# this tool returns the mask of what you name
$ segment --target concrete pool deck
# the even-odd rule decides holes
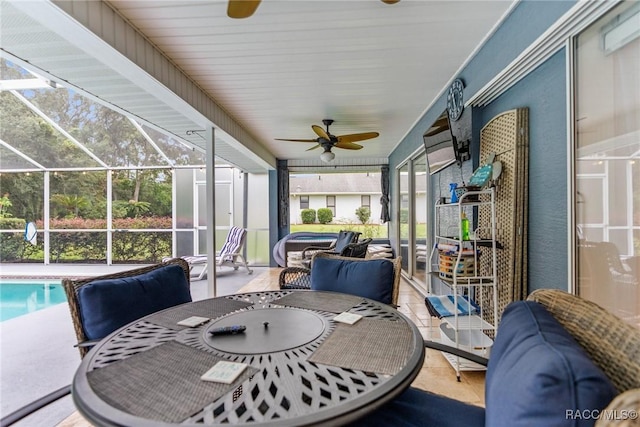
[[[57,305],[8,320],[0,323],[0,417],[5,415],[51,392],[71,383],[74,374],[80,363],[79,351],[73,347],[76,341],[68,306],[65,302]],[[0,264],[0,278],[4,280],[11,279],[33,279],[44,278],[49,279],[76,276],[94,276],[132,269],[140,265],[119,265],[115,266],[62,264],[49,265],[39,264]],[[71,399],[67,396],[14,425],[26,427],[54,427],[76,410]],[[234,293],[247,283],[267,271],[268,267],[252,267],[254,273],[250,275],[241,270],[235,271],[225,268],[217,274],[217,295],[226,295]],[[192,299],[197,300],[207,298],[207,280],[191,280]]]

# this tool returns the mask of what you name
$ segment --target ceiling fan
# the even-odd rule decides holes
[[[228,6],[227,13],[230,18],[240,19],[249,17],[255,12],[261,1],[262,0],[228,0]],[[395,4],[401,0],[380,0],[386,4]]]
[[[305,142],[312,142],[318,144],[306,150],[309,151],[321,147],[325,150],[320,156],[321,160],[327,163],[332,161],[336,155],[330,150],[334,147],[345,149],[358,150],[364,147],[353,142],[375,138],[379,136],[379,132],[369,132],[343,135],[339,136],[332,135],[329,131],[329,126],[335,121],[331,119],[323,119],[322,122],[326,126],[326,130],[317,125],[312,125],[312,129],[318,136],[318,138],[312,139],[284,139],[276,138],[276,140],[282,141]]]

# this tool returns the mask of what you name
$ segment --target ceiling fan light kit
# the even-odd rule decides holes
[[[320,158],[323,162],[328,163],[329,163],[334,160],[335,156],[335,154],[329,150],[331,149],[329,148],[328,147],[320,156]]]

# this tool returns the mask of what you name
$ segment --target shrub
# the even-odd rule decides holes
[[[114,262],[159,263],[163,257],[171,255],[172,245],[171,227],[172,223],[171,217],[139,217],[113,219],[113,224],[112,253]],[[50,237],[50,258],[52,262],[105,262],[107,242],[106,219],[69,218],[71,219],[50,219],[51,228],[55,230]],[[21,231],[13,233],[0,233],[0,258],[1,262],[42,261],[44,257],[43,234],[39,232],[36,247],[24,242],[23,235],[26,220],[12,218],[8,219],[0,219],[0,227]],[[149,229],[157,231],[135,232],[116,231],[122,229]],[[43,229],[42,220],[37,220],[36,225],[39,230]],[[74,229],[86,229],[93,230],[87,232],[67,231]]]
[[[316,211],[313,209],[303,209],[301,212],[301,218],[303,223],[306,224],[311,224],[315,223],[316,217]]]
[[[5,218],[7,217],[1,218],[0,216],[0,229],[7,230],[24,230],[26,225],[26,220],[22,218]]]
[[[369,220],[371,216],[371,211],[369,207],[365,206],[361,206],[355,210],[355,213],[359,220],[362,224],[366,224]]]
[[[333,214],[330,208],[319,208],[317,211],[318,222],[322,224],[326,224],[330,223],[333,219]]]

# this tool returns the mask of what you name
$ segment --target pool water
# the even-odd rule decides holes
[[[0,321],[3,321],[66,302],[66,296],[63,288],[59,281],[21,282],[4,282],[0,283]]]

